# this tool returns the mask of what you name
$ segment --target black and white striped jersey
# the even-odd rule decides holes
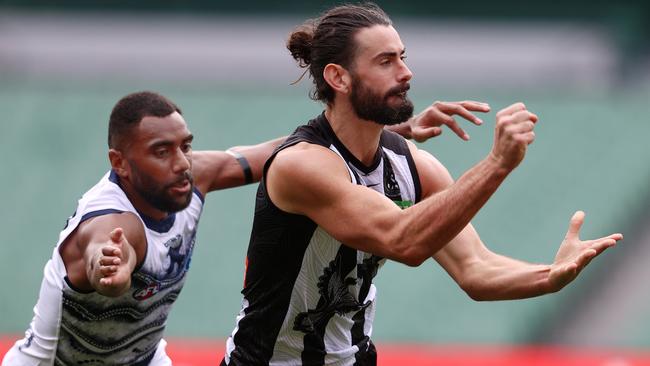
[[[376,365],[376,352],[370,339],[375,310],[376,287],[371,282],[386,259],[356,250],[335,239],[308,217],[285,212],[276,207],[268,196],[264,177],[257,191],[254,221],[248,251],[242,306],[236,326],[228,340],[223,365]],[[327,147],[339,155],[348,168],[352,181],[381,193],[403,207],[407,207],[420,200],[420,183],[412,156],[404,139],[395,133],[383,131],[374,161],[370,166],[365,166],[348,151],[335,135],[325,116],[321,115],[300,127],[278,148],[267,162],[264,171],[264,176],[278,151],[301,142],[311,143]]]

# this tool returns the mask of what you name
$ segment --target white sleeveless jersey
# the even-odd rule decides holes
[[[164,341],[162,337],[168,315],[184,284],[195,242],[197,226],[203,207],[203,196],[195,189],[189,206],[184,210],[171,214],[165,220],[157,221],[139,214],[120,187],[117,175],[112,171],[107,174],[79,200],[77,208],[61,233],[51,259],[46,264],[38,301],[34,309],[34,316],[24,339],[18,341],[6,356],[2,365],[152,365],[152,359],[167,358],[164,354]],[[131,288],[122,296],[111,298],[92,292],[83,292],[78,290],[68,281],[64,264],[59,251],[60,246],[79,224],[92,217],[119,212],[131,212],[141,219],[145,229],[147,248],[144,263],[133,272]]]

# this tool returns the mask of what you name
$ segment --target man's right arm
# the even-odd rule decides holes
[[[81,224],[62,247],[61,254],[65,264],[69,280],[78,288],[82,290],[94,290],[103,295],[112,297],[121,295],[130,288],[131,275],[135,267],[143,261],[146,251],[146,240],[142,223],[134,214],[130,213],[104,215],[89,219]]]
[[[309,217],[336,239],[352,247],[413,266],[417,266],[430,257],[455,237],[469,222],[495,191],[511,170],[515,168],[523,158],[527,146],[535,136],[530,134],[537,116],[525,110],[524,104],[516,104],[499,112],[493,150],[488,156],[464,174],[452,185],[409,208],[402,210],[384,196],[363,186],[352,184],[347,169],[338,156],[324,147],[302,143],[281,152],[277,155],[268,172],[267,190],[275,205],[287,212],[305,215]]]
[[[430,257],[458,234],[497,188],[507,174],[492,158],[485,159],[469,171],[448,189],[430,197],[409,208],[402,210],[386,197],[363,186],[353,184],[350,180],[348,171],[340,158],[320,146],[301,144],[279,153],[269,169],[267,185],[270,196],[275,205],[287,212],[305,215],[309,217],[336,239],[352,247],[413,266],[417,266]]]

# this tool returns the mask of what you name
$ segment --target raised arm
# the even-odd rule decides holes
[[[346,168],[338,156],[326,148],[303,143],[287,149],[279,153],[268,171],[267,189],[273,202],[284,211],[308,216],[335,238],[352,247],[410,265],[417,266],[442,248],[460,232],[494,192],[512,169],[523,159],[527,145],[533,140],[532,129],[536,116],[526,110],[524,104],[517,104],[499,112],[493,150],[487,157],[465,173],[458,181],[408,209],[402,210],[384,196],[365,187],[352,184]],[[415,153],[414,158],[418,160],[419,156]]]
[[[192,169],[196,186],[203,194],[211,191],[239,186],[259,181],[261,177],[262,171],[264,164],[273,151],[286,137],[282,137],[255,145],[249,146],[241,146],[233,147],[225,151],[194,151],[192,157],[193,164]]]
[[[130,288],[132,271],[144,260],[146,249],[146,240],[142,223],[134,214],[127,213],[104,215],[92,218],[82,223],[79,227],[67,240],[62,247],[61,254],[66,266],[68,278],[75,287],[82,290],[94,290],[103,295],[112,297],[121,295]]]
[[[503,300],[527,298],[558,291],[575,279],[582,269],[595,257],[622,239],[622,234],[613,234],[593,240],[580,240],[579,231],[584,219],[584,213],[578,211],[571,219],[568,232],[560,246],[553,264],[533,264],[507,257],[490,251],[482,241],[473,226],[469,224],[448,244],[435,253],[433,257],[471,298],[478,301],[491,300]],[[422,150],[418,150],[419,159],[417,159],[424,197],[433,196],[453,186],[454,182],[447,170],[432,156]]]

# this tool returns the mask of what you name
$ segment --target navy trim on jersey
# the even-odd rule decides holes
[[[102,209],[104,210],[100,210],[89,212],[83,215],[81,219],[80,218],[80,223],[81,223],[91,218],[104,215],[111,214],[120,214],[124,212],[124,211],[113,209]]]
[[[169,231],[173,226],[175,222],[176,213],[172,213],[163,219],[159,220],[154,219],[139,212],[140,216],[147,227],[148,228],[159,233],[165,233]]]
[[[138,211],[139,214],[146,226],[150,229],[159,233],[164,233],[169,231],[173,226],[175,222],[175,213],[170,214],[162,220],[157,220],[143,214],[142,212]],[[109,180],[117,185],[123,190],[120,184],[119,178],[113,169],[111,170],[109,176]],[[203,204],[204,202],[203,196],[196,187],[193,187],[194,191],[200,199]]]
[[[200,191],[196,186],[193,186],[193,191],[198,197],[201,201],[203,205],[205,202],[204,196],[203,195]]]
[[[119,180],[119,178],[116,173],[113,169],[110,170],[109,179],[108,177],[109,181],[110,181],[118,185],[118,186],[120,185]]]

